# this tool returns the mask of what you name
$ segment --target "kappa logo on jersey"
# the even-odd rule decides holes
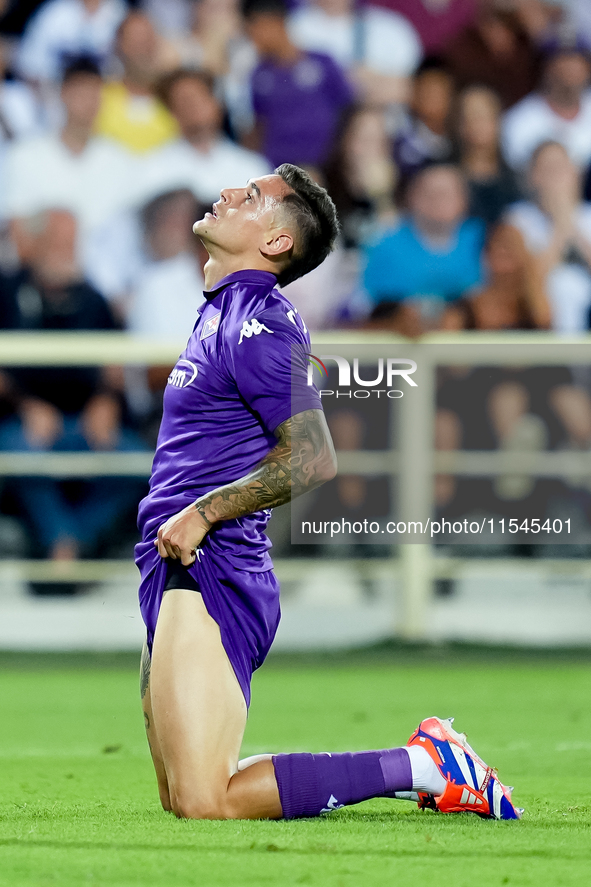
[[[328,805],[319,812],[323,813],[327,813],[341,808],[345,805],[339,802],[333,794],[331,794],[327,804]]]
[[[168,384],[178,388],[187,388],[194,380],[198,373],[198,368],[190,361],[186,359],[180,359],[168,378]]]
[[[258,335],[264,331],[273,334],[273,331],[268,328],[263,324],[262,324],[256,319],[252,319],[249,321],[244,321],[242,328],[241,329],[238,345],[242,343],[244,337],[250,338],[254,335]]]
[[[204,323],[201,334],[200,339],[202,340],[212,335],[217,331],[220,322],[221,312],[218,312],[217,314],[210,318]]]

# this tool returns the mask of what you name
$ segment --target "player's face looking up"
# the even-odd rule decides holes
[[[242,268],[256,268],[279,273],[289,260],[294,246],[294,237],[282,208],[282,199],[291,190],[280,175],[274,174],[248,181],[247,186],[223,189],[220,198],[208,213],[193,226],[193,231],[203,242],[212,260],[224,262],[228,268],[225,273],[234,270],[233,265]]]

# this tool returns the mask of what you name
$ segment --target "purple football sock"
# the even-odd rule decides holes
[[[273,761],[284,818],[314,817],[324,812],[372,798],[387,795],[397,791],[412,791],[412,776],[410,760],[407,750],[402,747],[377,751],[330,754],[282,754],[273,757]]]

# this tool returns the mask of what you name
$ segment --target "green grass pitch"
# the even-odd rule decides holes
[[[137,670],[124,661],[19,662],[7,656],[0,660],[0,884],[4,887],[112,887],[156,885],[187,887],[305,885],[343,887],[432,884],[457,887],[504,885],[586,885],[591,883],[591,723],[589,666],[584,660],[477,658],[445,656],[440,659],[413,657],[270,662],[256,677],[244,752],[352,750],[403,744],[422,716],[452,716],[487,763],[498,767],[503,781],[516,785],[515,800],[527,810],[522,822],[483,821],[471,815],[441,816],[400,801],[375,800],[316,819],[296,822],[180,822],[160,809],[147,752],[137,690]]]

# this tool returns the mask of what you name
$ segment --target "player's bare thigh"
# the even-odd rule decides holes
[[[145,642],[141,657],[140,676],[140,688],[142,707],[147,739],[156,774],[159,794],[163,808],[167,811],[171,810],[170,797],[167,778],[159,742],[155,727],[151,701],[150,681],[151,661],[147,645]]]
[[[153,644],[150,684],[152,712],[169,789],[172,810],[179,816],[194,818],[232,818],[236,812],[230,809],[229,786],[232,776],[238,772],[239,753],[245,726],[247,712],[244,697],[222,643],[218,625],[207,612],[201,595],[193,590],[172,589],[164,593]]]

